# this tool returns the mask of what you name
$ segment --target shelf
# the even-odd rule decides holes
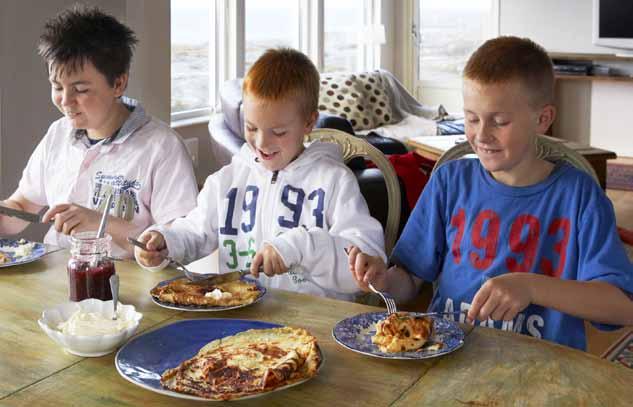
[[[611,76],[577,75],[566,75],[556,74],[555,76],[556,80],[564,80],[587,81],[593,81],[616,82],[629,82],[633,83],[633,77],[619,76]]]
[[[549,54],[550,58],[555,59],[573,60],[596,61],[610,61],[633,62],[633,56],[619,56],[615,54],[601,54],[579,53],[569,53],[551,52],[547,54]]]

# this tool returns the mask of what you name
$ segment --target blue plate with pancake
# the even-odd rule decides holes
[[[283,326],[278,324],[260,321],[233,319],[194,319],[178,321],[158,328],[152,331],[136,336],[124,345],[117,353],[115,359],[115,366],[121,376],[134,384],[151,391],[178,398],[203,401],[217,401],[189,394],[174,392],[163,387],[160,382],[162,373],[177,366],[196,355],[200,349],[211,341],[233,335],[251,329],[266,329]],[[301,384],[305,380],[274,389],[272,392]],[[257,397],[271,393],[269,391],[242,397],[241,399]]]
[[[464,345],[464,333],[457,322],[437,317],[430,316],[434,323],[434,333],[427,343],[419,349],[410,351],[390,353],[383,352],[371,341],[376,332],[375,324],[388,316],[388,312],[370,312],[356,315],[338,322],[332,331],[332,335],[336,342],[348,349],[362,354],[380,358],[393,359],[426,359],[441,356],[452,352]],[[411,312],[412,316],[425,314]]]
[[[35,242],[31,242],[24,239],[12,239],[2,238],[0,241],[0,252],[3,254],[0,257],[4,258],[4,261],[0,261],[0,267],[8,267],[32,262],[42,257],[46,252],[46,248],[43,243]],[[19,252],[21,245],[23,248],[26,244],[31,246],[26,255],[18,255],[16,252],[16,248]]]

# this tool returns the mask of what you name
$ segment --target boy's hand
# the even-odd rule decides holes
[[[271,277],[277,274],[285,274],[288,270],[281,257],[274,247],[268,244],[264,244],[263,248],[258,251],[253,258],[250,268],[252,274],[255,278],[259,277],[259,269],[262,265],[264,273],[268,276]]]
[[[368,293],[370,290],[367,283],[370,283],[378,290],[382,291],[386,289],[387,271],[387,266],[379,256],[371,256],[362,252],[359,248],[353,246],[347,250],[348,254],[349,269],[360,288]]]
[[[139,236],[138,241],[145,243],[148,250],[146,251],[138,247],[134,247],[135,255],[141,265],[148,267],[155,267],[159,265],[164,261],[166,253],[166,243],[163,235],[156,231],[148,231],[150,232],[145,232]]]
[[[475,295],[470,309],[467,316],[469,321],[479,320],[484,321],[490,318],[497,321],[500,320],[508,321],[513,319],[517,314],[528,306],[532,301],[532,297],[528,280],[530,275],[525,273],[511,273],[495,277],[490,279],[484,283]]]
[[[58,204],[48,209],[42,218],[42,223],[47,223],[54,219],[54,227],[57,232],[69,235],[76,232],[93,231],[97,231],[102,214],[97,211],[74,204]]]

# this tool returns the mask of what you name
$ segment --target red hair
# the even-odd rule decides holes
[[[279,48],[275,49],[269,49],[261,56],[256,61],[249,70],[244,79],[243,86],[243,95],[250,95],[267,101],[277,101],[289,97],[296,97],[306,118],[318,111],[318,102],[320,86],[320,78],[318,70],[309,58],[299,51],[289,48]]]
[[[530,94],[531,100],[536,106],[553,103],[554,83],[554,76],[552,62],[546,51],[539,45],[529,39],[510,36],[502,36],[487,41],[474,52],[469,59],[463,73],[464,78],[483,84],[495,84],[506,83],[510,81],[519,81]]]

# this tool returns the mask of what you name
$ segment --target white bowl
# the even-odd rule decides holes
[[[135,306],[118,304],[117,313],[120,317],[134,322],[131,326],[115,334],[85,336],[65,334],[57,328],[59,324],[68,320],[78,310],[86,312],[101,314],[109,319],[112,315],[113,305],[113,300],[105,301],[90,298],[79,302],[71,302],[63,303],[51,308],[44,310],[38,324],[50,338],[70,353],[85,357],[96,357],[105,355],[114,351],[131,337],[136,331],[142,318],[142,314],[135,311]]]

